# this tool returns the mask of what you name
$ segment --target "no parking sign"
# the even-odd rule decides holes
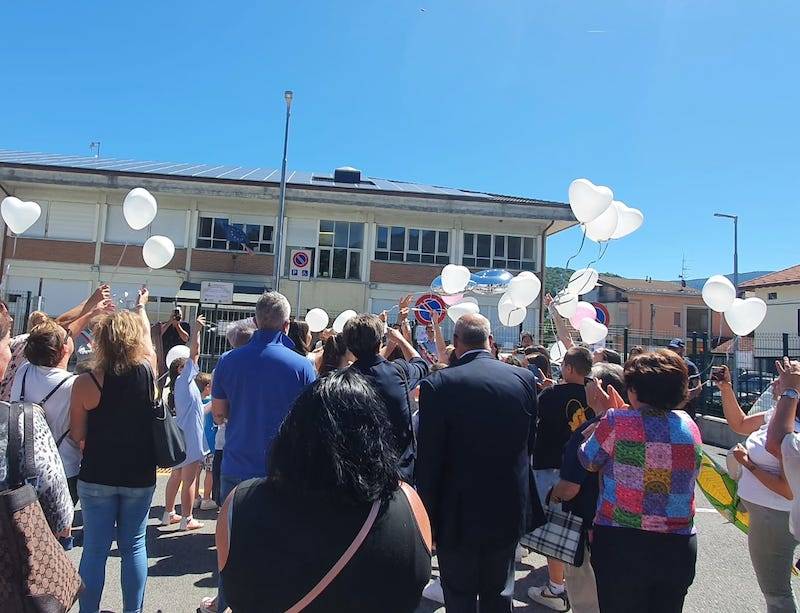
[[[437,314],[438,323],[442,323],[446,316],[447,307],[440,297],[434,294],[425,294],[416,301],[414,314],[415,318],[419,324],[424,325],[432,323],[430,310]]]
[[[596,315],[596,321],[609,327],[610,323],[610,315],[608,310],[606,306],[600,303],[595,302],[591,304],[595,307]]]
[[[304,249],[296,249],[291,251],[290,258],[290,268],[289,275],[290,279],[304,281],[310,280],[311,262],[311,251]]]

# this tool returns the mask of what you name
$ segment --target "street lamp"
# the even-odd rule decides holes
[[[736,297],[739,297],[738,276],[738,215],[722,213],[714,213],[714,217],[732,219],[734,228],[734,257],[733,282],[735,289]],[[738,383],[739,377],[737,361],[737,356],[739,344],[739,339],[738,335],[734,335],[732,349],[733,353],[732,384],[737,397],[739,388]]]
[[[283,252],[285,248],[283,243],[285,211],[286,173],[289,126],[293,93],[290,89],[284,92],[284,97],[286,105],[285,128],[279,198],[279,211],[276,230],[274,256],[274,282],[273,291],[278,291],[283,259]]]

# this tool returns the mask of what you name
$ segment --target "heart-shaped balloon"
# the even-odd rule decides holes
[[[447,313],[448,317],[454,322],[457,322],[460,317],[467,314],[477,314],[480,310],[477,304],[470,302],[464,301],[448,308]]]
[[[596,287],[599,276],[598,273],[594,268],[583,268],[575,271],[570,277],[566,290],[567,293],[580,296],[590,292]]]
[[[537,276],[523,276],[520,274],[512,279],[504,296],[509,298],[515,307],[526,307],[535,301],[541,291],[541,283]]]
[[[612,206],[617,209],[618,217],[618,222],[616,228],[610,239],[619,239],[632,233],[638,229],[643,223],[643,213],[637,209],[629,207],[622,202],[616,200],[612,202]]]
[[[616,230],[619,219],[618,209],[610,205],[601,215],[590,222],[586,223],[584,227],[587,237],[596,242],[602,242],[610,240]]]
[[[347,322],[354,318],[358,315],[354,310],[345,310],[337,316],[334,322],[332,327],[334,331],[338,334],[342,332],[344,327]]]
[[[708,307],[717,312],[724,312],[731,307],[736,297],[736,291],[734,286],[728,278],[722,275],[712,275],[705,283],[702,290],[702,296],[705,303]]]
[[[596,320],[597,312],[592,304],[584,301],[578,301],[575,312],[569,319],[571,326],[576,329],[579,329],[581,322],[586,319]]]
[[[565,356],[567,351],[566,347],[562,341],[559,341],[550,346],[548,351],[552,362],[560,364]]]
[[[155,198],[150,192],[143,188],[133,188],[126,196],[123,203],[123,216],[130,227],[135,230],[139,230],[144,228],[154,220],[157,212],[157,203]]]
[[[441,280],[443,289],[446,294],[454,294],[461,293],[465,290],[471,279],[471,274],[468,268],[459,265],[449,264],[443,268],[441,275]]]
[[[557,293],[554,299],[554,305],[558,314],[565,318],[569,318],[574,315],[580,298],[575,294],[570,294],[566,289]]]
[[[167,265],[173,257],[175,252],[175,246],[172,240],[166,236],[154,235],[147,239],[143,246],[142,251],[143,260],[147,266],[153,269],[160,269]]]
[[[527,310],[525,306],[517,306],[511,296],[508,293],[503,295],[498,304],[498,316],[502,325],[508,327],[512,327],[520,325],[525,319],[527,315]]]
[[[41,214],[41,209],[38,203],[31,201],[26,202],[12,196],[3,199],[2,203],[0,203],[0,213],[4,221],[8,227],[14,234],[19,235],[23,233],[36,223]]]
[[[610,207],[613,200],[613,193],[611,189],[605,186],[597,186],[587,179],[581,178],[573,181],[569,187],[569,202],[574,215],[579,222],[583,223],[587,223],[596,219]]]
[[[582,341],[587,344],[595,344],[605,339],[608,334],[608,329],[605,325],[587,317],[580,322],[579,330]]]
[[[739,336],[746,336],[755,330],[764,321],[767,311],[767,305],[762,299],[755,297],[751,297],[746,299],[735,298],[732,304],[724,313],[725,320],[733,333]]]

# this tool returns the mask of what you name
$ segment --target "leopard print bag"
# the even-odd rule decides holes
[[[34,426],[33,405],[29,403],[9,405],[3,401],[0,405],[0,424],[4,421],[8,424],[7,466],[9,487],[0,493],[0,611],[18,613],[65,613],[73,606],[82,587],[80,576],[49,527],[31,482],[36,479],[34,456]],[[19,455],[24,452],[24,475],[19,474]],[[20,439],[19,418],[23,413],[24,443]]]

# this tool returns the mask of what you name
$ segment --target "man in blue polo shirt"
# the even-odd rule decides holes
[[[267,292],[257,301],[255,318],[258,327],[249,343],[222,356],[214,372],[212,391],[212,408],[216,421],[227,418],[225,450],[222,462],[220,495],[223,501],[236,484],[247,479],[266,476],[268,454],[279,427],[294,401],[304,387],[317,378],[311,362],[293,351],[293,344],[286,334],[289,326],[290,306],[286,298],[278,292]]]

